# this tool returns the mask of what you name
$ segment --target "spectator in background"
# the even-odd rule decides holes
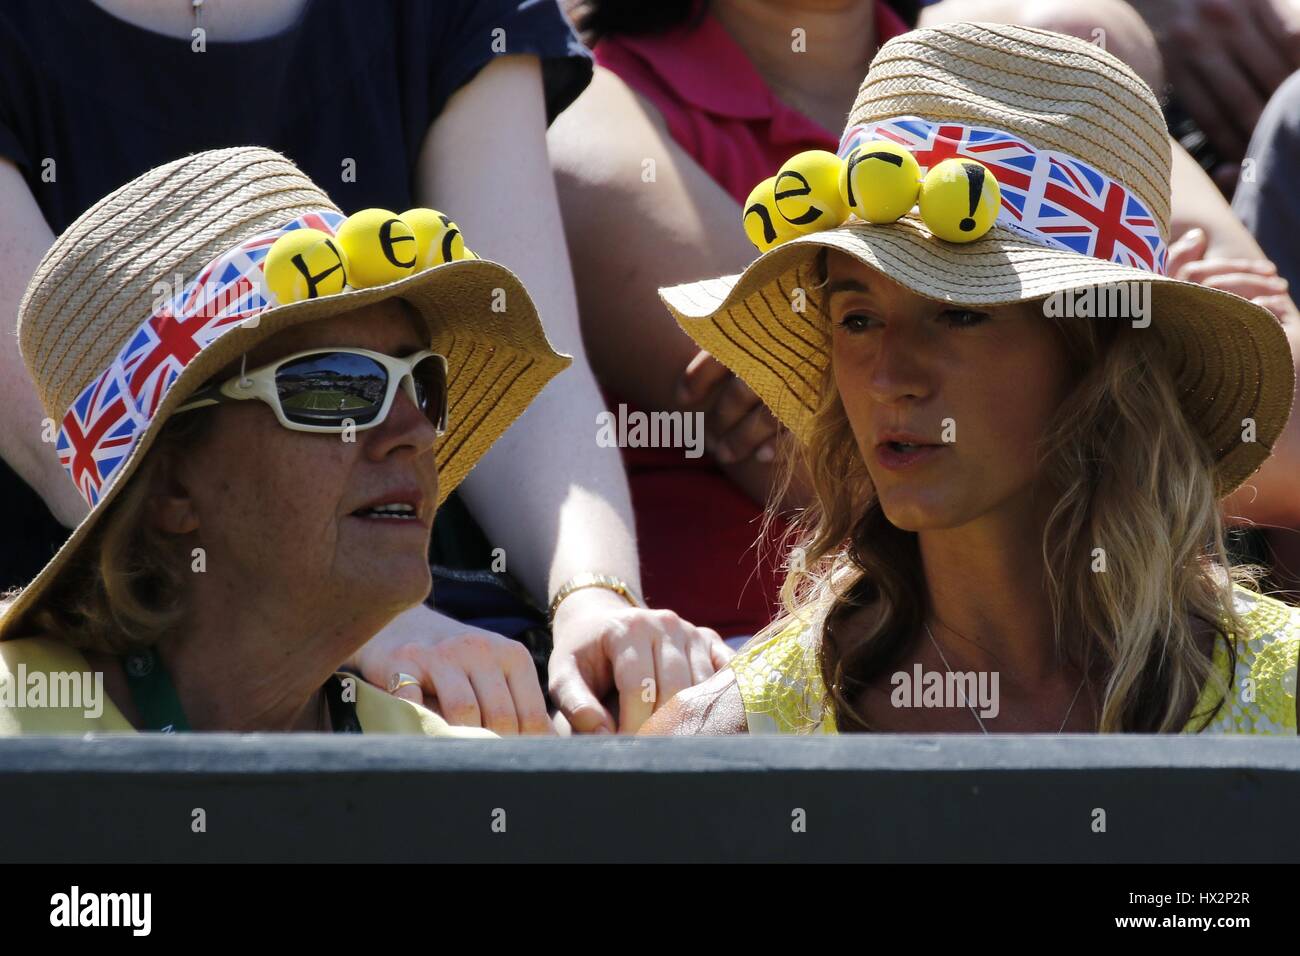
[[[1129,0],[1151,28],[1162,55],[1173,94],[1208,139],[1219,162],[1212,171],[1217,182],[1231,194],[1248,143],[1269,99],[1288,76],[1300,67],[1300,4],[1293,0]]]
[[[520,4],[511,0],[353,3],[346,0],[234,0],[196,5],[149,0],[95,0],[68,5],[18,0],[0,6],[0,314],[12,316],[33,269],[57,232],[100,196],[155,165],[197,150],[252,142],[276,148],[294,160],[345,209],[427,207],[452,209],[480,254],[509,264],[529,286],[554,342],[576,358],[572,369],[549,387],[464,485],[464,500],[514,575],[541,608],[566,593],[553,615],[555,703],[577,731],[635,729],[654,709],[641,684],[647,673],[668,693],[706,676],[727,654],[718,637],[668,612],[630,606],[641,588],[630,504],[617,452],[597,446],[593,423],[603,404],[585,360],[545,140],[546,123],[588,83],[591,62],[553,2]],[[548,730],[539,676],[514,642],[420,607],[400,616],[355,656],[354,665],[381,687],[397,672],[416,673],[422,686],[400,691],[418,701],[422,692],[452,722],[507,732]],[[25,584],[85,512],[42,438],[42,412],[21,368],[13,337],[0,347],[0,382],[9,411],[0,433],[0,501],[6,585]],[[434,532],[444,539],[457,508],[452,500]],[[61,521],[48,517],[42,497]]]

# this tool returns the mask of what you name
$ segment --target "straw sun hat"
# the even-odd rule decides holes
[[[551,348],[529,295],[514,274],[502,266],[476,257],[433,266],[388,283],[284,304],[271,302],[260,275],[270,243],[289,230],[309,226],[333,234],[345,218],[326,194],[285,157],[268,149],[247,147],[202,152],[153,169],[99,201],[68,227],[42,259],[20,305],[18,329],[22,354],[49,419],[61,427],[55,450],[91,509],[67,542],[0,618],[0,640],[12,637],[23,613],[49,588],[133,474],[167,420],[184,399],[234,360],[283,329],[397,297],[412,304],[427,324],[431,349],[447,357],[449,421],[436,450],[440,504],[553,376],[571,361]],[[183,282],[177,296],[159,296],[178,281]]]
[[[933,237],[915,211],[892,224],[850,223],[788,240],[760,256],[742,274],[662,289],[661,296],[685,332],[748,383],[796,437],[805,439],[831,348],[813,273],[819,250],[837,249],[925,297],[965,306],[1005,305],[1108,283],[1150,282],[1151,326],[1167,350],[1187,415],[1213,452],[1221,496],[1239,487],[1268,456],[1291,411],[1295,372],[1286,335],[1272,313],[1235,295],[1163,275],[1169,231],[1171,147],[1158,104],[1144,81],[1114,56],[1078,38],[1010,25],[958,23],[897,36],[879,50],[860,89],[839,148],[841,158],[863,142],[889,139],[912,150],[923,172],[946,157],[969,157],[984,163],[997,177],[1003,199],[995,226],[982,238],[965,244]],[[1243,441],[1245,419],[1255,421],[1255,441]],[[796,289],[804,289],[806,310],[795,311]]]

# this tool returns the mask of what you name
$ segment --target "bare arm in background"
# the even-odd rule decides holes
[[[575,273],[580,315],[594,370],[641,409],[707,412],[708,449],[726,473],[756,502],[765,504],[775,470],[770,457],[756,453],[766,445],[782,440],[773,417],[745,384],[712,361],[692,366],[693,395],[678,390],[684,374],[699,352],[657,296],[661,286],[739,272],[756,256],[740,226],[741,207],[673,140],[658,110],[611,72],[599,67],[589,89],[552,125],[548,138]]]
[[[455,217],[475,252],[505,264],[523,280],[557,349],[575,356],[573,366],[555,378],[468,476],[463,485],[465,500],[491,540],[505,549],[509,569],[543,602],[576,573],[592,571],[616,575],[641,591],[630,497],[620,451],[597,445],[597,416],[605,407],[586,357],[556,187],[549,160],[541,68],[535,56],[500,56],[453,96],[426,136],[417,165],[416,200]],[[555,648],[550,665],[551,695],[574,729],[632,732],[676,692],[707,678],[731,653],[715,632],[688,624],[671,611],[634,609],[610,590],[590,588],[576,592],[561,604],[553,625]],[[618,694],[618,719],[604,705]],[[648,679],[656,689],[647,699],[643,688]]]
[[[10,162],[0,158],[0,244],[0,400],[7,412],[0,421],[0,456],[30,486],[37,491],[56,518],[67,527],[75,526],[87,512],[87,507],[55,456],[53,445],[43,440],[45,414],[19,350],[16,325],[19,302],[40,260],[55,238],[20,171]]]

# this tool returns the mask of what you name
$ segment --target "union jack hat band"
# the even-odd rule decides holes
[[[865,142],[889,141],[909,151],[924,172],[945,160],[977,161],[996,176],[1001,204],[989,230],[971,241],[940,240],[914,211],[888,222],[850,221],[785,239],[767,248],[743,273],[661,289],[659,294],[685,332],[750,386],[797,438],[805,440],[827,381],[831,332],[821,310],[819,258],[826,249],[843,253],[924,297],[972,308],[1026,302],[1097,287],[1141,287],[1148,295],[1152,330],[1168,357],[1188,422],[1201,434],[1216,463],[1217,492],[1224,497],[1243,483],[1269,455],[1289,416],[1296,384],[1290,349],[1280,323],[1269,311],[1235,295],[1166,277],[1171,145],[1156,98],[1131,68],[1091,43],[1069,36],[1011,25],[955,23],[909,32],[882,45],[864,80],[840,143],[840,163]],[[1256,423],[1252,442],[1242,432],[1245,419]]]
[[[509,268],[472,256],[420,267],[395,279],[298,298],[270,293],[263,271],[278,238],[301,242],[309,229],[345,250],[347,220],[324,192],[285,157],[258,146],[200,152],[149,171],[93,205],[58,237],[38,266],[19,307],[18,343],[49,421],[59,425],[55,448],[91,509],[56,556],[0,615],[0,640],[19,636],[25,615],[60,577],[149,451],[172,414],[193,392],[281,330],[399,297],[414,307],[428,329],[428,348],[447,358],[449,423],[435,450],[441,502],[571,358],[553,350],[527,291]],[[349,265],[375,269],[377,263],[348,256]],[[428,230],[444,226],[426,216]],[[308,247],[308,256],[321,253],[320,244]]]
[[[916,160],[923,174],[947,158],[968,158],[982,163],[998,181],[1001,205],[996,222],[1034,241],[1150,272],[1165,273],[1167,247],[1153,212],[1129,189],[1086,161],[1061,151],[1036,148],[1010,132],[989,127],[903,116],[853,125],[843,134],[837,154],[843,159],[863,144],[884,140],[907,148]]]
[[[281,235],[306,228],[334,235],[345,216],[332,210],[319,210],[300,216],[283,226],[255,236],[208,262],[189,283],[173,291],[161,283],[159,299],[150,314],[102,372],[84,388],[63,417],[56,441],[58,458],[88,505],[95,506],[156,414],[163,398],[192,359],[222,336],[253,322],[274,303],[262,275],[267,252]]]

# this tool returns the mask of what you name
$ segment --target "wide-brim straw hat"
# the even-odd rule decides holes
[[[278,305],[259,283],[267,245],[285,229],[309,225],[331,234],[344,217],[329,197],[287,158],[266,148],[245,147],[201,152],[151,170],[97,202],[65,230],[42,259],[19,306],[18,332],[22,354],[50,420],[63,426],[56,451],[73,460],[68,423],[87,432],[111,423],[78,467],[69,469],[91,509],[56,555],[6,609],[0,623],[0,640],[15,636],[23,616],[55,582],[131,478],[166,422],[187,397],[228,365],[284,329],[397,297],[411,303],[428,326],[429,348],[447,357],[449,423],[436,448],[440,504],[554,375],[572,362],[551,347],[527,291],[510,269],[475,257],[429,267],[389,283]],[[194,333],[178,338],[175,348],[151,351],[161,340],[157,316],[194,304]]]
[[[922,296],[970,307],[1010,304],[1107,284],[1150,282],[1151,329],[1165,346],[1188,419],[1213,453],[1220,497],[1238,488],[1267,459],[1289,416],[1295,387],[1292,355],[1281,324],[1269,311],[1238,296],[1163,276],[1169,229],[1171,146],[1158,104],[1149,87],[1125,64],[1093,44],[1066,35],[1002,24],[956,23],[904,34],[882,45],[861,86],[838,151],[842,157],[865,140],[890,139],[913,148],[923,172],[944,155],[974,157],[992,169],[1002,190],[1003,207],[990,233],[971,243],[954,243],[935,238],[915,211],[895,223],[878,225],[851,219],[843,226],[794,238],[761,255],[743,273],[659,290],[662,298],[687,334],[747,383],[792,433],[805,440],[830,358],[830,330],[822,311],[815,264],[822,249],[839,250]],[[1121,214],[1108,218],[1108,200]]]

